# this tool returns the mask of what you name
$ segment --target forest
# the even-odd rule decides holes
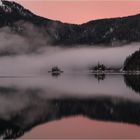
[[[126,71],[140,71],[140,48],[139,50],[127,57],[124,63],[124,65],[123,70]]]

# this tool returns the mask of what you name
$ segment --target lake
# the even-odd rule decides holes
[[[44,138],[48,139],[57,138],[63,139],[66,138],[135,138],[140,138],[140,76],[138,75],[107,74],[107,75],[102,74],[74,73],[64,73],[60,75],[53,75],[49,74],[37,76],[24,77],[20,76],[14,77],[1,77],[0,80],[0,138],[29,138],[27,139]]]

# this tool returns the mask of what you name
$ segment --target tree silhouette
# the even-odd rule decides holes
[[[131,55],[127,57],[124,63],[124,66],[123,70],[128,71],[139,71],[140,69],[140,50],[137,51]]]

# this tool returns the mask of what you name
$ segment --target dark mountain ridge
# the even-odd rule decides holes
[[[3,3],[0,7],[0,27],[2,27],[6,26],[13,27],[16,22],[21,21],[28,22],[36,26],[37,28],[42,29],[45,31],[45,35],[50,38],[50,40],[49,44],[56,45],[94,45],[92,44],[101,45],[117,45],[124,44],[132,42],[139,42],[140,40],[140,14],[132,16],[117,18],[103,19],[91,21],[88,22],[80,25],[64,23],[41,17],[34,14],[20,5],[15,2],[6,1],[2,1]]]

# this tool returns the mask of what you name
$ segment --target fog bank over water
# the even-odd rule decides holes
[[[85,70],[91,65],[96,65],[98,62],[106,65],[109,67],[121,67],[126,57],[134,52],[139,49],[139,45],[140,44],[137,43],[128,45],[124,46],[116,47],[112,47],[86,46],[75,46],[70,48],[66,46],[66,47],[47,46],[39,53],[23,55],[7,56],[1,57],[0,60],[0,75],[34,75],[44,73],[48,71],[51,67],[56,65],[60,67],[66,72],[73,71],[73,72]]]

